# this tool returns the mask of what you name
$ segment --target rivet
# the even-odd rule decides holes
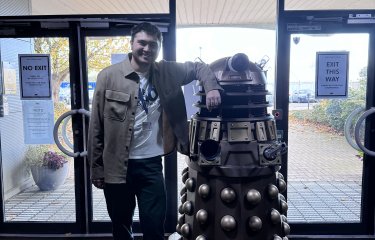
[[[223,230],[227,231],[231,231],[235,229],[237,224],[236,223],[235,219],[233,219],[235,218],[229,215],[225,215],[227,216],[222,217],[220,224]]]
[[[202,225],[203,225],[207,222],[208,218],[208,214],[206,210],[202,209],[200,209],[196,214],[196,220]]]
[[[188,238],[190,236],[191,232],[190,225],[187,223],[186,223],[182,225],[180,230],[183,237]]]
[[[252,216],[249,220],[248,225],[250,229],[251,230],[255,232],[259,231],[260,229],[261,231],[262,226],[262,222],[260,218],[256,216]]]
[[[236,195],[235,191],[231,188],[227,187],[229,188],[226,188],[222,189],[220,196],[221,196],[222,201],[227,202],[225,203],[230,203],[234,201],[236,199]]]

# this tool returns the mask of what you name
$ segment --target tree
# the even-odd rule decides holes
[[[51,61],[52,93],[54,102],[58,101],[60,86],[63,81],[69,81],[69,40],[66,38],[34,38],[34,52],[40,54],[50,54]],[[86,40],[86,55],[88,63],[88,72],[92,71],[97,72],[111,64],[111,54],[116,53],[128,53],[130,50],[130,37],[88,37]]]

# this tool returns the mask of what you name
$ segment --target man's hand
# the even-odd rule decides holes
[[[221,96],[219,91],[215,89],[216,90],[212,90],[206,93],[206,105],[208,110],[210,111],[214,108],[217,108],[221,103]]]
[[[105,186],[104,182],[104,178],[99,178],[101,179],[93,179],[91,180],[93,185],[98,188],[100,189],[104,189],[104,184]]]

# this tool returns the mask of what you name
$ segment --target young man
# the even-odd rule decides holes
[[[88,156],[91,163],[91,176],[92,182],[97,188],[104,189],[108,212],[113,225],[113,235],[115,240],[125,240],[132,239],[132,220],[137,198],[141,224],[144,240],[164,240],[164,224],[166,208],[166,196],[162,169],[161,156],[170,153],[176,149],[182,153],[188,155],[189,148],[187,119],[184,98],[181,86],[197,79],[202,81],[206,94],[207,109],[216,108],[221,102],[220,92],[221,88],[211,70],[205,64],[192,62],[180,63],[163,61],[155,62],[161,46],[162,36],[157,27],[149,23],[141,23],[133,28],[131,34],[131,52],[123,62],[107,67],[99,73],[97,80],[93,103],[89,129]]]

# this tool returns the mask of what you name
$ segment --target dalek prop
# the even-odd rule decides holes
[[[180,213],[176,230],[184,240],[225,240],[230,239],[243,240],[247,239],[258,240],[286,240],[290,230],[286,216],[288,206],[285,198],[281,193],[285,191],[287,186],[282,174],[278,172],[281,165],[281,155],[285,153],[287,149],[286,144],[278,140],[275,121],[272,115],[267,113],[267,109],[270,105],[266,100],[266,95],[271,95],[266,89],[266,76],[263,70],[264,64],[252,63],[245,54],[239,53],[233,56],[217,60],[210,65],[224,91],[220,108],[209,111],[206,106],[204,89],[200,89],[196,95],[200,95],[200,100],[194,104],[199,110],[191,119],[189,128],[190,146],[190,157],[186,161],[188,166],[182,172],[182,181],[184,185],[180,192],[181,198]]]

